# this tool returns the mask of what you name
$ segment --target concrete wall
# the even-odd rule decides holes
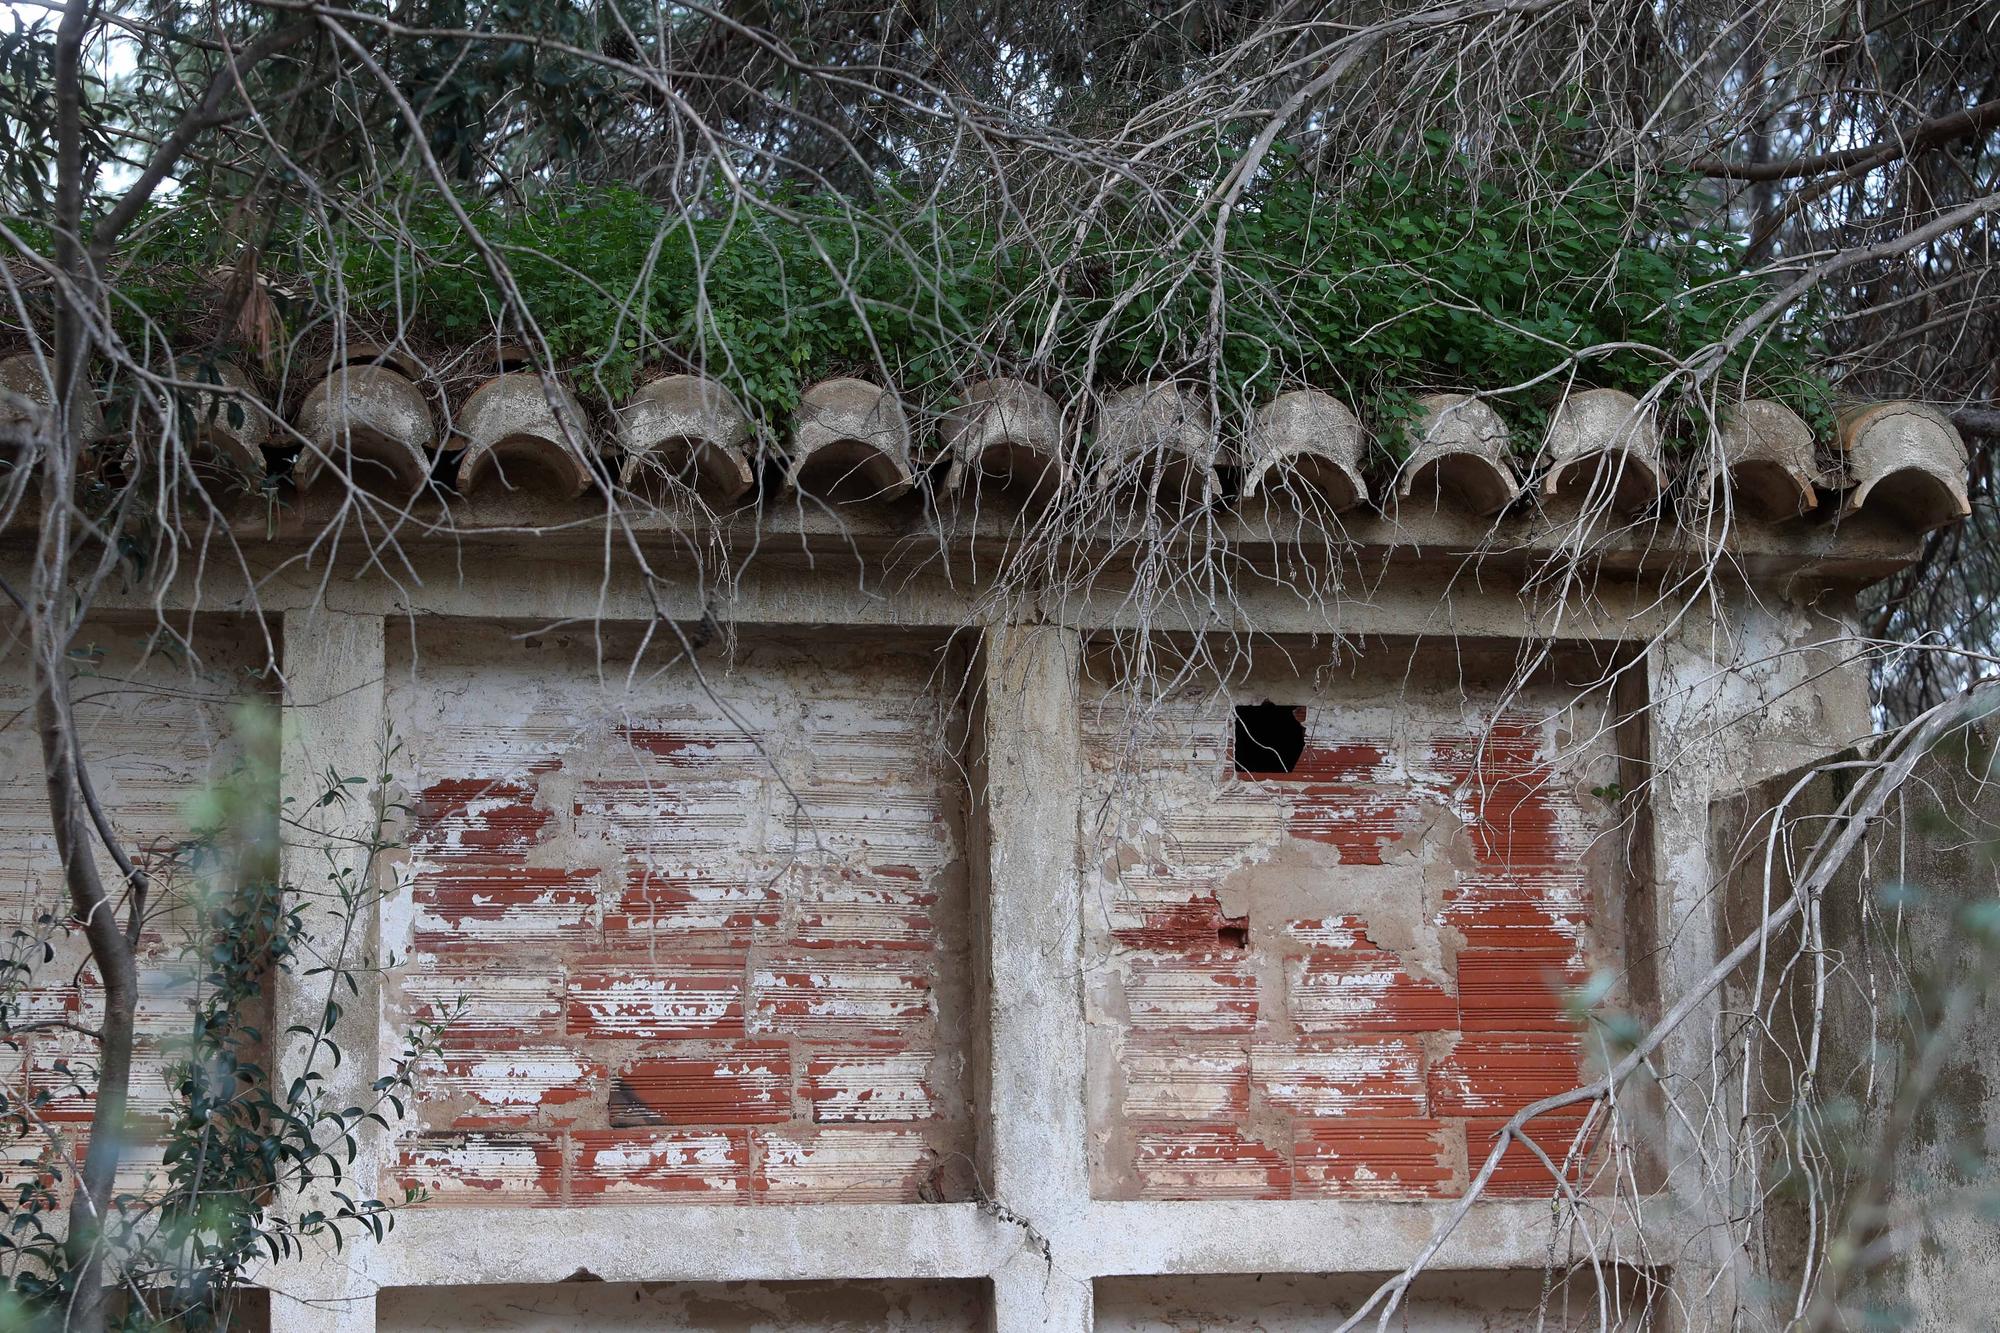
[[[397,1056],[407,1023],[466,1002],[408,1125],[364,1146],[364,1168],[433,1189],[386,1241],[269,1269],[277,1328],[307,1330],[475,1326],[870,1327],[1203,1327],[1312,1318],[1417,1252],[1445,1216],[1485,1123],[1584,1066],[1559,993],[1587,970],[1612,969],[1614,1003],[1639,1008],[1720,939],[1704,820],[1717,786],[1835,740],[1852,714],[1785,704],[1822,686],[1795,646],[1825,618],[1749,607],[1727,623],[1781,656],[1778,673],[1732,674],[1741,648],[1680,625],[1640,661],[1597,636],[1658,630],[1656,608],[1578,616],[1528,690],[1502,696],[1527,615],[1511,589],[1446,600],[1415,576],[1350,609],[1371,645],[1358,661],[1275,601],[1269,618],[1301,632],[1264,642],[1223,690],[1195,678],[1155,710],[1110,688],[1099,625],[993,624],[973,635],[952,590],[927,583],[902,602],[870,601],[832,574],[747,591],[739,643],[702,648],[699,675],[629,587],[605,593],[631,616],[551,630],[599,596],[551,564],[523,570],[511,598],[439,568],[415,617],[374,582],[284,609],[285,793],[309,799],[325,771],[367,773],[394,744],[387,796],[410,811],[394,897],[363,935],[388,970],[346,1019],[366,1056],[339,1075],[361,1089]],[[1461,1222],[1435,1262],[1472,1285],[1420,1293],[1419,1326],[1501,1328],[1577,1238],[1547,1203],[1545,1174],[1511,1161],[1498,1192]],[[1592,1234],[1669,1283],[1712,1214],[1710,1196],[1672,1181],[1590,1217]],[[1290,775],[1238,775],[1229,750],[1233,704],[1269,700],[1304,709],[1308,761]],[[1628,795],[1660,753],[1698,757],[1646,800]],[[1780,722],[1732,751],[1725,716],[1745,704]],[[1173,1160],[1173,1137],[1193,1132],[1232,1150]],[[310,990],[289,982],[274,996],[279,1015],[311,1013]],[[1379,631],[1436,627],[1485,638],[1378,639]],[[1707,1307],[1683,1300],[1676,1327],[1722,1326]],[[1608,726],[1637,702],[1657,707],[1650,727]],[[1608,668],[1626,672],[1615,690],[1578,693]],[[141,751],[199,734],[182,722]]]
[[[564,1333],[584,1329],[609,1333],[851,1333],[916,1333],[977,1328],[987,1316],[981,1286],[974,1282],[824,1281],[612,1284],[583,1282],[536,1286],[448,1287],[394,1290],[379,1298],[377,1327],[385,1333],[446,1333],[451,1330],[504,1330],[508,1333]]]
[[[1125,1333],[1181,1333],[1185,1330],[1243,1330],[1248,1333],[1317,1333],[1327,1327],[1326,1311],[1358,1309],[1387,1274],[1297,1274],[1275,1273],[1187,1278],[1106,1278],[1096,1284],[1097,1329]],[[1421,1282],[1390,1322],[1401,1333],[1555,1333],[1559,1330],[1599,1330],[1622,1333],[1650,1326],[1645,1284],[1629,1271],[1612,1274],[1601,1306],[1596,1283],[1578,1278],[1546,1280],[1541,1274],[1438,1272]]]

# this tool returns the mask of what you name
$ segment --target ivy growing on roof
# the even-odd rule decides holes
[[[420,189],[392,229],[379,216],[284,230],[261,259],[292,329],[344,319],[352,337],[403,339],[419,352],[524,337],[459,209],[507,266],[535,331],[582,389],[615,399],[649,369],[695,368],[724,380],[759,417],[780,420],[807,384],[832,374],[888,375],[915,402],[936,409],[970,376],[1021,373],[1064,389],[1169,376],[1212,385],[1223,403],[1240,407],[1302,383],[1336,391],[1393,432],[1415,393],[1439,389],[1513,390],[1507,407],[1525,441],[1549,405],[1576,386],[1646,391],[1697,350],[1718,340],[1769,292],[1742,272],[1739,238],[1690,223],[1692,181],[1539,160],[1474,179],[1441,135],[1416,159],[1369,161],[1337,201],[1323,194],[1306,159],[1279,148],[1227,216],[1227,228],[1167,229],[1186,210],[1112,198],[1079,233],[1038,234],[1015,219],[931,208],[890,187],[869,201],[792,192],[715,198],[679,214],[630,190],[544,194],[529,200],[454,201]],[[1816,373],[1810,310],[1770,338],[1735,352],[1721,374],[1726,393],[1778,397],[1814,420],[1825,415],[1825,383]],[[135,305],[169,325],[188,314],[170,276],[217,263],[215,228],[154,228],[131,261],[162,276],[137,288]]]

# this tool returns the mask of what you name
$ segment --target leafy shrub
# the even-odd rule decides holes
[[[1549,406],[1576,386],[1647,391],[1696,351],[1717,341],[1768,293],[1743,272],[1738,241],[1714,228],[1690,226],[1692,180],[1633,176],[1615,167],[1520,162],[1476,180],[1441,137],[1416,159],[1365,163],[1359,184],[1338,200],[1325,197],[1299,154],[1277,150],[1231,213],[1218,255],[1212,223],[1181,226],[1186,208],[1114,201],[1078,236],[1073,220],[1038,234],[1021,223],[916,206],[891,187],[871,202],[794,193],[716,200],[679,216],[630,190],[461,204],[508,270],[535,331],[584,391],[616,399],[652,367],[691,367],[722,378],[757,416],[775,424],[811,381],[842,372],[887,375],[921,405],[938,409],[969,376],[1024,372],[1064,389],[1166,376],[1211,382],[1224,405],[1238,410],[1295,384],[1343,394],[1395,438],[1415,393],[1438,389],[1502,391],[1525,447]],[[263,260],[295,323],[333,317],[441,350],[523,331],[451,200],[419,190],[392,237],[351,220],[331,231],[281,234]],[[1724,391],[1779,397],[1816,421],[1826,412],[1809,309],[1733,355],[1721,370]],[[214,248],[205,228],[155,228],[133,271],[163,275],[197,271],[189,249]],[[176,289],[156,281],[133,295],[135,306],[171,324]]]

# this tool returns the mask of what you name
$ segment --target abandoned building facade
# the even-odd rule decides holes
[[[939,424],[858,379],[815,385],[773,462],[712,382],[669,376],[598,418],[540,374],[503,372],[446,417],[413,367],[368,350],[281,412],[310,443],[279,512],[242,499],[242,564],[107,593],[79,699],[88,752],[137,844],[174,839],[186,796],[229,760],[234,699],[260,693],[281,707],[285,869],[321,950],[351,941],[370,964],[342,1018],[334,1091],[357,1102],[429,1030],[408,1114],[363,1139],[355,1176],[390,1200],[418,1190],[388,1236],[268,1270],[275,1329],[561,1328],[1321,1328],[1419,1255],[1477,1179],[1479,1194],[1408,1295],[1415,1328],[1593,1327],[1607,1290],[1617,1328],[1714,1328],[1738,1202],[1658,1094],[1636,1082],[1616,1119],[1584,1102],[1549,1114],[1487,1169],[1495,1134],[1518,1110],[1603,1072],[1600,1010],[1653,1019],[1727,950],[1713,805],[1848,746],[1873,728],[1855,597],[1914,557],[1922,533],[1965,512],[1965,449],[1945,417],[1908,403],[1847,414],[1833,439],[1767,402],[1728,407],[1714,455],[1668,457],[1643,404],[1609,390],[1573,393],[1531,451],[1477,398],[1433,397],[1400,472],[1364,476],[1364,425],[1328,394],[1287,393],[1242,425],[1212,422],[1197,391],[1159,383],[1073,405],[1015,381],[980,384]],[[0,890],[17,925],[61,901],[33,733],[0,730]],[[258,473],[270,438],[243,414],[211,419],[204,447]],[[1720,1027],[1707,1009],[1668,1038],[1659,1068],[1705,1071]],[[324,982],[299,969],[277,979],[272,1033],[317,1013]],[[27,1087],[66,1056],[64,1032],[26,1039],[10,1076]],[[90,980],[45,968],[35,1004],[87,1014]],[[1080,494],[1132,499],[1067,527],[1033,525]],[[158,1113],[168,1092],[142,1048],[134,1115]],[[384,885],[356,923],[319,884]],[[185,1004],[170,993],[141,1000],[141,1025],[170,1028]],[[1548,1284],[1586,1245],[1612,1272]],[[360,825],[387,809],[396,849],[372,854]],[[51,1103],[56,1127],[88,1128],[88,1096]],[[25,658],[7,663],[6,713],[28,703]],[[357,519],[344,480],[397,504]],[[1095,434],[1091,467],[1070,460],[1079,414]],[[321,804],[330,775],[361,799]],[[166,624],[194,651],[157,651]]]

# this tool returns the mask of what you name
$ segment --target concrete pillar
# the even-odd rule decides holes
[[[323,1078],[328,1102],[335,1108],[373,1105],[371,1085],[382,1071],[380,977],[375,967],[378,935],[367,843],[375,837],[379,776],[385,759],[384,622],[381,617],[308,609],[285,612],[283,627],[284,697],[280,787],[287,821],[282,870],[304,920],[303,961],[277,978],[274,999],[277,1080],[281,1090],[306,1070],[310,1041],[289,1028],[318,1026],[335,983],[333,974],[304,975],[319,965],[351,967],[358,992],[341,983],[336,997],[344,1012],[332,1031],[342,1057],[336,1066],[323,1050],[310,1066]],[[366,1272],[373,1241],[348,1231],[338,1253],[329,1240],[308,1241],[308,1258],[273,1266],[263,1276],[272,1293],[272,1328],[278,1333],[365,1333],[375,1327],[374,1285]],[[378,1140],[364,1132],[359,1155],[341,1189],[354,1199],[377,1197],[381,1179]],[[309,1209],[338,1210],[330,1181],[317,1181],[311,1188],[289,1194],[280,1206],[293,1219]],[[345,786],[346,800],[319,805],[331,776],[363,779]],[[345,885],[362,907],[351,915],[341,901]]]
[[[1090,1282],[1066,1269],[1061,1242],[1085,1222],[1089,1201],[1085,1111],[1085,1034],[1081,969],[1080,809],[1082,762],[1077,687],[1081,640],[1074,631],[1052,626],[1002,626],[987,632],[982,653],[981,769],[974,799],[984,831],[984,876],[988,887],[987,1012],[989,1040],[987,1098],[991,1203],[1002,1221],[1020,1228],[1023,1244],[993,1282],[994,1324],[999,1333],[1051,1330],[1080,1333],[1092,1327]]]

